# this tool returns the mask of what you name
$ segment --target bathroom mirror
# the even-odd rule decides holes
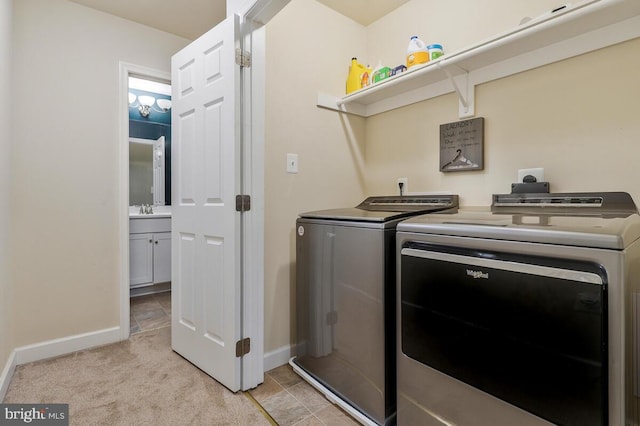
[[[129,205],[151,204],[156,205],[165,205],[165,137],[162,136],[156,140],[137,138],[130,138],[129,143]]]

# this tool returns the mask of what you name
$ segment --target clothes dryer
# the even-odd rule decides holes
[[[397,228],[398,296],[398,425],[548,425],[611,426],[640,424],[640,217],[633,201],[627,193],[573,193],[569,194],[512,194],[494,195],[491,209],[462,208],[456,213],[418,216],[400,223]]]

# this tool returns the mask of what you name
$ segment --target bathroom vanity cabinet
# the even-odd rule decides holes
[[[147,286],[171,281],[171,217],[139,217],[130,219],[130,248],[129,252],[130,262],[130,287],[134,288]]]

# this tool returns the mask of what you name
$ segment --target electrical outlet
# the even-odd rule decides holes
[[[530,175],[535,177],[537,182],[544,182],[544,168],[532,168],[528,169],[520,169],[518,170],[518,174],[517,183],[522,183],[525,176]]]
[[[408,178],[406,177],[402,177],[397,179],[397,183],[396,186],[398,190],[400,195],[407,195],[408,193]]]
[[[298,173],[298,154],[292,153],[287,153],[286,156],[286,162],[287,160],[286,169],[287,173]]]

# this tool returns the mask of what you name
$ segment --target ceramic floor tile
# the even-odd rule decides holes
[[[294,424],[294,426],[325,426],[325,424],[316,417],[313,415],[311,415]]]
[[[148,294],[150,295],[146,295],[131,297],[130,300],[131,305],[134,306],[147,303],[155,303],[156,301],[154,296],[156,296],[153,294]]]
[[[257,402],[260,403],[264,402],[266,399],[284,390],[284,388],[279,384],[268,374],[265,374],[265,378],[264,382],[254,389],[250,390],[250,393]]]
[[[142,330],[150,330],[165,327],[171,326],[171,318],[165,315],[162,316],[149,318],[140,320],[139,318],[137,321],[139,325]]]
[[[284,390],[268,398],[261,404],[262,406],[280,426],[284,426],[293,425],[302,420],[310,416],[311,414],[296,398],[285,390]]]
[[[269,371],[268,374],[278,383],[286,389],[302,381],[302,379],[299,375],[294,372],[290,365],[286,364]]]
[[[361,424],[356,421],[346,413],[336,406],[332,404],[313,414],[325,425],[338,426],[355,426]]]
[[[162,307],[157,301],[152,299],[136,300],[137,299],[142,299],[145,297],[143,296],[140,297],[132,298],[130,308],[132,312],[136,313],[145,312],[151,310],[162,309]]]
[[[169,292],[164,292],[166,293],[162,293],[154,295],[155,300],[165,309],[171,309],[171,293]]]
[[[159,308],[142,311],[138,312],[134,312],[134,318],[139,322],[143,320],[160,318],[167,316],[166,312],[161,308]]]
[[[312,413],[317,412],[332,404],[329,400],[325,398],[322,394],[306,382],[303,381],[294,385],[286,390],[290,393],[308,409]]]
[[[170,298],[170,293],[162,293],[160,294],[155,294],[135,297],[130,299],[130,334],[170,326],[171,321]]]

